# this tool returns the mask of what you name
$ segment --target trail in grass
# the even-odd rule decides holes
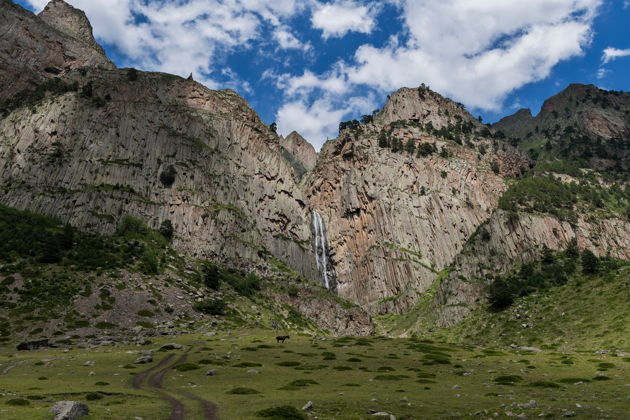
[[[176,356],[171,354],[162,359],[158,364],[140,373],[133,378],[132,385],[134,389],[143,389],[152,392],[170,404],[171,408],[171,414],[168,420],[185,420],[188,411],[183,401],[172,395],[172,391],[201,404],[203,416],[204,420],[217,420],[217,406],[213,403],[187,391],[165,389],[163,385],[163,381],[166,375],[176,366],[183,363],[187,360],[190,349],[173,362],[170,361]]]

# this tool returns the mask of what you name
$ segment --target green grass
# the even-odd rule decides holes
[[[351,420],[367,418],[367,410],[392,412],[397,418],[431,418],[473,418],[476,411],[503,412],[502,404],[525,403],[534,398],[541,409],[526,412],[531,418],[543,411],[551,418],[562,418],[563,410],[571,409],[584,419],[600,419],[599,406],[610,419],[623,419],[629,402],[624,388],[630,373],[630,364],[614,354],[596,354],[594,350],[585,352],[548,350],[527,353],[526,362],[537,369],[526,369],[522,352],[504,347],[500,349],[421,341],[417,337],[394,339],[372,338],[370,347],[331,347],[332,341],[314,341],[313,337],[296,335],[284,345],[253,352],[242,349],[272,341],[276,332],[259,330],[235,330],[208,337],[198,334],[154,338],[154,349],[168,342],[176,342],[191,348],[186,364],[202,366],[231,351],[233,357],[248,357],[245,361],[221,362],[214,377],[206,377],[206,369],[174,370],[166,375],[163,382],[166,391],[178,396],[177,390],[189,392],[217,403],[221,418],[256,419],[262,410],[287,406],[300,408],[309,400],[313,401],[312,415],[322,419],[341,418]],[[131,390],[130,377],[150,367],[143,365],[131,370],[123,368],[136,359],[137,346],[120,346],[91,349],[76,349],[64,354],[62,349],[17,353],[11,348],[0,348],[0,370],[9,364],[19,363],[5,375],[0,376],[0,390],[11,397],[0,397],[0,417],[9,420],[46,418],[52,401],[63,399],[87,401],[93,393],[103,398],[88,401],[93,419],[142,418],[167,418],[170,406],[148,390]],[[336,359],[326,361],[327,368],[296,372],[295,368],[321,363],[323,351],[332,353]],[[424,356],[446,353],[451,364],[423,365]],[[199,407],[194,401],[184,400],[191,416],[201,416]],[[345,360],[355,357],[352,353],[369,355],[350,368]],[[24,399],[30,403],[26,406],[6,405],[9,399]],[[260,371],[257,375],[248,374],[242,366],[255,366]],[[284,361],[299,361],[300,366],[277,366]],[[169,353],[156,353],[155,364]],[[600,364],[606,365],[607,372],[597,372]],[[89,368],[82,365],[89,360],[97,362]],[[561,361],[570,359],[574,364],[565,366]],[[43,360],[53,360],[51,364],[37,364]],[[327,348],[316,353],[313,346]],[[36,379],[43,376],[49,379],[43,382]],[[575,408],[576,401],[584,407]],[[394,353],[398,358],[386,358]]]

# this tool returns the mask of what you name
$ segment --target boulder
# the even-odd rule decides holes
[[[51,413],[55,414],[54,420],[72,420],[80,418],[89,414],[89,408],[85,403],[73,401],[59,401],[50,409]]]
[[[145,355],[138,358],[134,361],[134,364],[147,364],[153,362],[153,357],[150,355]]]
[[[207,377],[208,376],[215,376],[217,372],[216,369],[211,369],[206,372]]]
[[[183,349],[183,345],[175,343],[169,343],[160,347],[160,350],[178,350]]]
[[[308,411],[312,409],[313,408],[313,404],[312,401],[308,401],[302,408],[303,411]]]
[[[37,340],[27,341],[19,343],[17,346],[17,351],[26,351],[43,349],[56,347],[50,343],[49,339],[39,339]]]

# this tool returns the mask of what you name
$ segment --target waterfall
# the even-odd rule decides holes
[[[328,289],[334,289],[336,285],[334,272],[330,260],[330,254],[324,223],[322,217],[317,211],[313,211],[312,216],[313,222],[314,247],[317,266],[322,284],[322,285]]]

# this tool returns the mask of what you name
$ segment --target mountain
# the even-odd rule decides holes
[[[59,0],[51,2],[38,17],[8,1],[2,0],[2,38],[2,92],[9,96],[1,102],[0,137],[0,175],[1,205],[46,215],[85,231],[112,236],[129,217],[139,220],[154,230],[168,226],[174,251],[187,259],[211,261],[226,268],[256,272],[264,276],[276,275],[279,264],[285,271],[317,281],[319,274],[311,246],[310,215],[305,195],[298,186],[294,170],[283,154],[279,138],[234,91],[212,91],[193,81],[161,73],[147,73],[129,69],[117,69],[93,44],[90,26],[82,13]],[[339,314],[338,319],[329,320],[353,331],[353,321]],[[309,305],[323,304],[320,299],[314,297],[295,305],[309,312]],[[334,298],[331,306],[341,308]]]
[[[533,118],[530,110],[521,110],[493,125],[494,129],[502,132],[516,143],[536,157],[554,156],[563,159],[582,160],[591,168],[602,170],[622,176],[626,176],[630,167],[630,119],[630,93],[604,90],[591,85],[572,84],[563,91],[544,102],[539,114]]]
[[[1,0],[0,83],[0,186],[6,239],[22,251],[14,255],[6,248],[3,280],[15,282],[18,293],[4,287],[5,300],[16,309],[25,298],[30,275],[37,286],[48,269],[62,285],[93,271],[97,273],[81,289],[71,288],[64,307],[89,306],[81,296],[102,310],[91,317],[113,325],[127,316],[133,322],[144,322],[115,301],[140,303],[154,298],[142,293],[127,301],[121,296],[108,300],[119,278],[132,277],[134,286],[186,301],[171,312],[160,311],[160,323],[190,318],[202,323],[208,313],[220,312],[227,323],[255,323],[269,328],[281,321],[293,329],[340,334],[399,334],[425,333],[455,325],[493,304],[493,292],[505,286],[512,301],[544,286],[511,274],[547,255],[571,249],[610,267],[614,261],[630,259],[630,196],[628,188],[629,93],[603,91],[593,86],[573,85],[547,101],[537,117],[524,109],[492,126],[483,124],[459,104],[426,87],[403,88],[391,94],[382,109],[360,120],[341,122],[339,136],[327,142],[319,153],[296,131],[282,139],[232,90],[210,90],[199,83],[167,74],[116,68],[95,41],[86,15],[61,0],[52,0],[38,17],[7,0]],[[39,245],[31,252],[7,227],[15,219]],[[76,255],[102,255],[103,249],[112,251],[102,264],[82,268]],[[36,292],[46,302],[55,300],[43,289]],[[531,270],[531,278],[548,278]]]
[[[297,132],[293,131],[285,138],[281,138],[281,145],[286,151],[290,153],[290,156],[301,164],[304,169],[303,173],[311,170],[315,167],[317,159],[317,154],[313,146]]]

